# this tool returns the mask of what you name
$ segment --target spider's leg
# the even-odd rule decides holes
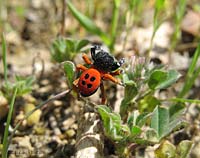
[[[91,61],[85,53],[82,55],[82,57],[86,64],[92,65],[91,64],[93,63]]]
[[[121,85],[122,85],[124,84],[119,81],[114,77],[110,74],[106,73],[107,74],[103,74],[102,77],[103,79],[112,81],[114,83]]]
[[[81,70],[84,71],[88,69],[88,68],[80,64],[77,64],[76,68],[77,70]]]
[[[100,85],[101,95],[101,100],[102,98],[101,103],[102,104],[106,104],[107,101],[105,92],[103,83],[102,81]]]
[[[103,79],[112,81],[113,82],[118,84],[119,82],[117,79],[110,74],[106,73],[107,74],[103,74],[102,77]]]

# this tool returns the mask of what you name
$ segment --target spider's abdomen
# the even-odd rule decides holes
[[[91,95],[95,93],[99,87],[101,82],[101,76],[99,71],[93,68],[91,68],[86,70],[81,74],[81,75],[79,79],[78,86],[79,91],[82,96],[86,97]]]

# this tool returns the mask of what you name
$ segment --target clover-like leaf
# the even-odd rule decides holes
[[[149,88],[153,89],[157,89],[157,88],[163,81],[167,79],[167,73],[165,71],[159,70],[155,70],[151,75],[148,82]]]
[[[168,131],[169,115],[168,109],[164,107],[161,107],[157,106],[154,110],[152,114],[151,125],[150,125],[157,133],[158,138],[160,139],[164,136],[165,136],[166,131]]]
[[[177,113],[176,117],[173,117],[173,114],[170,118],[170,112],[169,108],[165,107],[161,107],[157,106],[154,110],[152,114],[151,122],[150,127],[154,129],[156,131],[158,139],[160,140],[164,137],[171,133],[172,131],[177,129],[182,126],[185,126],[186,124],[181,118],[182,113]]]
[[[181,74],[174,70],[165,71],[161,70],[156,70],[151,73],[153,74],[151,74],[148,82],[149,88],[154,90],[157,89],[163,89],[167,88],[177,81],[180,78]]]

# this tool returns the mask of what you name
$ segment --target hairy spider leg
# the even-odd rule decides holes
[[[86,64],[92,65],[91,64],[93,63],[91,61],[85,53],[82,55],[82,57]]]

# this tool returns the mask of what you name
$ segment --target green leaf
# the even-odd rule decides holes
[[[152,114],[151,124],[150,127],[154,129],[157,133],[158,138],[160,139],[164,136],[165,136],[166,131],[168,131],[169,115],[168,109],[164,107],[161,107],[157,106],[154,110]]]
[[[155,153],[156,158],[175,158],[176,150],[176,148],[173,144],[168,141],[164,141],[155,151],[154,153]]]
[[[171,109],[164,107],[159,107],[157,106],[154,110],[152,114],[152,116],[150,126],[152,128],[156,131],[158,139],[160,140],[164,137],[168,135],[174,130],[176,130],[181,127],[186,125],[186,121],[185,123],[181,118],[182,112],[178,111],[176,112],[172,112],[170,111]]]
[[[89,44],[89,41],[85,39],[81,40],[77,42],[75,47],[75,51],[78,52],[84,47]]]
[[[173,70],[169,70],[168,72],[160,70],[155,70],[151,75],[149,80],[148,83],[149,87],[154,90],[155,89],[163,89],[167,88],[177,81],[180,77],[181,76],[177,71]]]
[[[72,88],[74,79],[75,77],[76,68],[73,62],[69,61],[67,61],[63,63],[63,66],[65,74],[67,78],[67,83],[70,88]]]
[[[190,151],[192,147],[192,143],[193,145],[192,141],[186,140],[184,140],[180,142],[177,148],[177,153],[178,157],[183,158],[187,158],[189,155]]]
[[[70,1],[71,0],[68,0],[67,3],[67,5],[70,11],[73,15],[86,30],[101,37],[101,39],[106,43],[104,44],[110,45],[110,41],[111,42],[107,35],[98,27],[97,27],[95,23],[86,16],[77,10],[74,6]]]
[[[82,40],[65,39],[65,38],[60,37],[54,41],[51,47],[51,56],[53,60],[60,63],[61,62],[63,62],[67,60],[72,60],[77,53],[80,53],[80,50],[84,47],[89,43],[89,41],[84,39]]]
[[[155,88],[156,90],[159,85],[160,84],[165,80],[167,79],[167,73],[163,71],[159,70],[155,70],[151,75],[149,79],[148,84],[149,88],[154,90]]]
[[[76,52],[75,51],[75,46],[78,41],[77,40],[69,39],[65,39],[65,46],[66,44],[65,49],[66,54],[68,51],[68,54],[73,53],[78,53]]]
[[[159,84],[156,88],[157,89],[163,89],[167,88],[177,81],[181,76],[180,73],[179,73],[175,70],[170,70],[167,72],[167,76],[166,80],[165,80]]]
[[[140,127],[136,126],[132,126],[130,130],[131,132],[131,136],[132,138],[137,136],[141,134],[142,130]]]

